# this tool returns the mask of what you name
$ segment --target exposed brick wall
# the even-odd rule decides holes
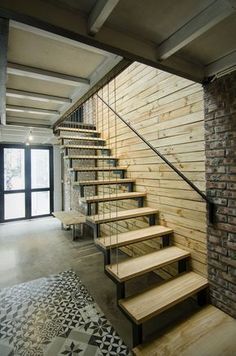
[[[210,292],[212,303],[221,309],[236,318],[236,72],[218,79],[204,87],[206,144],[206,181],[207,193],[215,203],[217,208],[216,219],[216,224],[213,226],[208,225],[208,270],[210,285]]]

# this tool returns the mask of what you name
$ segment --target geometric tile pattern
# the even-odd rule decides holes
[[[127,347],[120,338],[88,292],[76,274],[72,271],[67,271],[59,274],[14,286],[10,288],[0,289],[0,356],[11,356],[15,355],[26,356],[40,356],[45,355],[49,356],[64,355],[70,356],[81,355],[87,356],[108,355],[130,355],[129,351]]]

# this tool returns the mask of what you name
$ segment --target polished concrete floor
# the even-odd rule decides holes
[[[132,331],[131,324],[118,308],[116,304],[116,289],[114,283],[104,274],[103,267],[103,254],[97,250],[89,233],[85,231],[84,236],[75,241],[72,241],[71,232],[61,230],[61,225],[55,218],[42,218],[29,221],[25,221],[0,224],[0,288],[9,286],[47,276],[68,270],[73,269],[88,289],[90,293],[126,344],[131,348],[132,336]],[[144,336],[152,334],[154,330],[169,324],[173,318],[185,317],[196,307],[191,300],[177,308],[162,315],[157,319],[145,325]],[[128,284],[128,293],[134,293],[152,283],[156,283],[157,277],[153,274],[149,274],[143,278],[135,280]]]
[[[71,231],[63,231],[59,222],[53,218],[44,218],[28,221],[24,221],[1,224],[0,227],[0,287],[5,287],[47,276],[71,269],[75,271],[86,286],[97,303],[101,308],[119,333],[125,336],[127,344],[131,337],[131,325],[116,306],[115,295],[116,291],[114,283],[104,274],[103,267],[103,256],[94,245],[92,239],[84,237],[72,242]]]

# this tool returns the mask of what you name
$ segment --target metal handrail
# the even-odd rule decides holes
[[[131,125],[118,113],[98,94],[96,94],[99,99],[117,116],[120,120],[136,134],[145,144],[163,160],[169,167],[173,170],[194,190],[205,200],[208,206],[208,216],[209,222],[214,223],[214,203],[210,201],[210,200],[195,184],[191,181],[176,167],[148,141]]]

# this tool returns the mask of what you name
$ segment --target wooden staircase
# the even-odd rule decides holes
[[[143,341],[142,333],[143,323],[192,296],[196,296],[200,306],[207,302],[207,291],[208,283],[207,279],[189,269],[190,253],[171,244],[172,229],[158,224],[158,210],[145,206],[146,193],[135,191],[135,180],[126,178],[127,166],[119,166],[119,158],[110,155],[110,150],[106,145],[105,140],[101,139],[99,132],[94,129],[69,128],[57,127],[65,160],[69,160],[69,171],[74,174],[74,180],[73,187],[80,190],[81,201],[87,208],[87,224],[93,228],[95,244],[104,253],[104,271],[115,283],[117,287],[117,304],[132,323],[133,331],[133,346],[141,345]],[[178,266],[178,276],[158,284],[136,295],[126,296],[126,282],[134,278],[170,265],[175,262]],[[161,249],[139,257],[128,258],[117,265],[111,263],[112,250],[128,246],[140,242],[149,240],[155,238],[160,240]],[[123,232],[110,236],[101,236],[101,225],[113,222],[141,218],[145,218],[149,226],[132,231]],[[127,200],[132,199],[137,201],[137,208],[99,214],[100,203],[115,201]],[[116,187],[127,187],[126,191],[107,194],[98,194],[98,187],[104,185]],[[106,172],[113,173],[120,176],[112,179],[98,177],[98,172]],[[78,174],[90,172],[94,174],[92,180],[78,180]],[[90,196],[86,194],[88,187],[94,187],[96,193]],[[98,167],[98,160],[103,160],[107,164],[102,167]],[[93,161],[94,167],[86,164],[87,160]],[[136,353],[141,355],[140,348],[136,348]],[[73,132],[73,135],[66,135],[67,131]],[[79,150],[75,155],[74,150]],[[72,148],[73,153],[69,153]]]

